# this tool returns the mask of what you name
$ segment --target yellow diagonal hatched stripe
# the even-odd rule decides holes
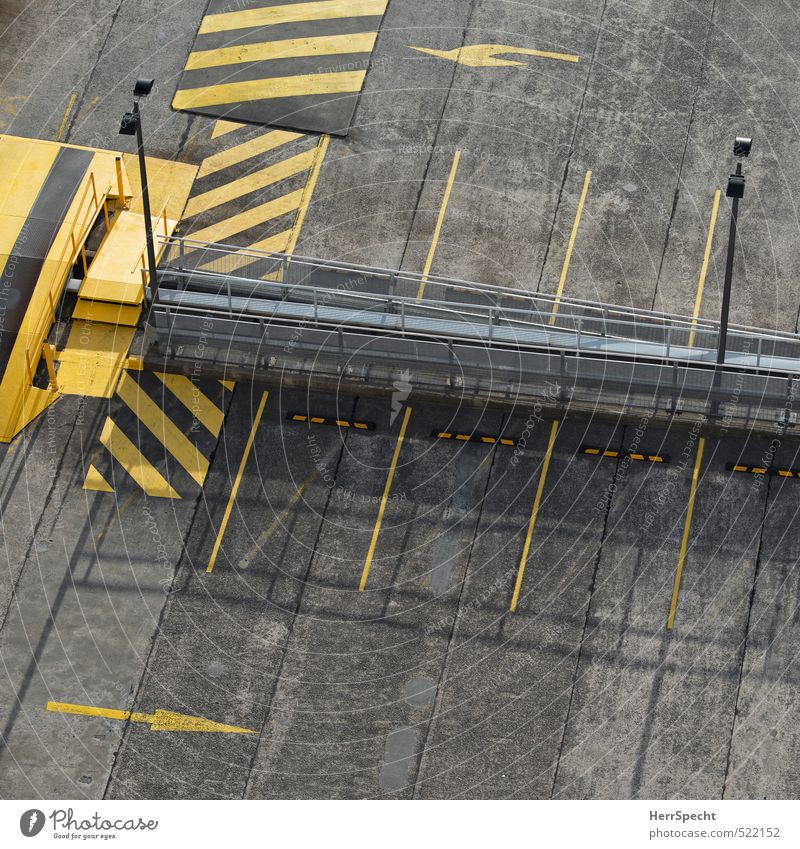
[[[308,2],[279,5],[208,15],[202,20],[198,34],[204,34],[255,27],[263,27],[287,23],[383,15],[389,0],[317,0],[317,2]]]
[[[302,134],[279,130],[275,130],[260,135],[255,138],[232,147],[204,159],[198,171],[197,177],[198,179],[249,159],[269,152],[289,142],[302,138]]]
[[[212,140],[219,137],[247,126],[246,124],[240,122],[230,121],[222,119],[218,119],[215,123],[210,136]]]
[[[295,38],[262,42],[215,49],[196,51],[189,54],[185,70],[194,70],[270,60],[370,52],[374,49],[377,31],[351,34]]]
[[[211,242],[223,240],[251,228],[298,209],[302,200],[303,190],[297,190],[252,208],[195,232],[191,233],[191,239]]]
[[[195,417],[213,436],[219,436],[224,420],[224,412],[187,377],[182,375],[163,373],[154,373],[163,382],[166,387]]]
[[[320,95],[352,93],[361,91],[366,74],[366,70],[359,70],[290,76],[272,77],[185,89],[176,92],[173,102],[173,107],[178,110],[191,110],[211,106],[227,105],[247,101],[253,101],[295,97],[305,95]]]
[[[111,418],[107,416],[100,438],[101,444],[108,449],[115,461],[119,463],[131,477],[147,495],[175,499],[181,499],[179,495],[115,423]]]
[[[208,461],[191,441],[150,397],[130,375],[124,373],[116,393],[200,487],[202,486],[208,471]]]
[[[219,271],[223,273],[230,273],[255,261],[259,258],[253,254],[253,250],[260,251],[285,253],[288,247],[293,231],[288,229],[253,243],[246,248],[234,253],[224,255],[202,264],[198,267],[205,270]]]
[[[283,160],[189,199],[184,215],[188,218],[274,184],[311,168],[315,158],[314,148]]]

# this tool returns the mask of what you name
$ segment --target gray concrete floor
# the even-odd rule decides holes
[[[585,456],[581,445],[628,448],[636,428],[568,417],[559,429],[545,483],[517,613],[508,611],[551,423],[465,408],[453,397],[434,407],[406,399],[412,411],[366,592],[356,591],[400,424],[387,400],[301,393],[274,379],[214,572],[204,572],[263,387],[237,386],[203,491],[177,502],[146,499],[133,488],[116,497],[80,488],[109,403],[64,398],[6,451],[0,470],[4,563],[0,585],[0,794],[10,797],[796,798],[800,786],[797,681],[800,595],[794,530],[799,480],[730,473],[727,463],[759,463],[770,441],[707,438],[673,630],[666,628],[690,492],[694,445],[683,430],[646,427],[642,446],[671,456],[666,466]],[[800,297],[797,275],[796,157],[800,23],[784,3],[570,1],[523,4],[487,0],[393,3],[388,8],[349,136],[331,141],[297,249],[302,253],[422,271],[456,150],[461,158],[433,263],[433,272],[539,291],[556,292],[587,171],[592,171],[564,290],[568,295],[692,314],[715,190],[725,186],[734,134],[754,135],[733,304],[734,320],[796,332]],[[114,148],[128,143],[115,133],[134,77],[145,72],[159,82],[144,107],[150,154],[196,163],[238,138],[209,140],[213,121],[170,111],[169,104],[205,3],[39,1],[5,7],[0,52],[0,131]],[[153,732],[147,724],[49,713],[48,699],[138,711],[172,710],[252,729],[253,735]],[[408,49],[420,46],[445,50],[485,42],[580,54],[579,63],[524,58],[525,67],[471,68]],[[728,217],[723,197],[700,312],[711,318],[718,312]],[[431,439],[432,429],[520,435],[528,427],[526,450]],[[375,421],[368,434],[288,423],[290,410]],[[796,446],[783,442],[774,465],[797,469]],[[265,198],[237,198],[221,211],[230,216]]]

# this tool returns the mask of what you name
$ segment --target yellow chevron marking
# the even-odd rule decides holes
[[[220,137],[228,133],[239,129],[247,125],[246,124],[222,119],[218,119],[213,126],[210,138],[213,139]]]
[[[122,377],[116,393],[192,478],[201,487],[208,472],[208,461],[197,448],[153,400],[141,388],[135,380],[126,373]]]
[[[111,418],[107,417],[99,440],[108,450],[114,459],[118,462],[145,493],[150,496],[180,499],[180,496],[115,423]]]
[[[202,162],[197,175],[198,179],[248,159],[268,152],[291,141],[301,138],[303,134],[279,130],[275,130],[261,135],[207,158]]]
[[[317,2],[308,2],[249,9],[233,12],[208,15],[202,20],[198,34],[205,34],[238,29],[261,27],[285,23],[342,18],[383,15],[389,0],[317,0]]]
[[[187,203],[185,217],[189,218],[248,194],[262,189],[307,170],[312,166],[315,158],[315,148],[280,161],[192,198]]]
[[[155,374],[164,384],[167,388],[197,419],[214,436],[218,436],[221,430],[224,419],[224,412],[188,378],[183,375],[156,372]]]
[[[428,48],[410,46],[411,49],[451,61],[469,67],[526,67],[529,63],[505,59],[494,58],[499,54],[513,54],[526,55],[541,58],[560,60],[575,63],[580,62],[580,56],[573,54],[568,54],[517,47],[507,45],[485,44],[462,46],[451,50],[439,50]]]
[[[86,490],[106,492],[114,492],[113,486],[109,485],[102,475],[93,464],[90,464],[83,486]]]
[[[227,391],[232,392],[235,387],[235,381],[222,379],[221,378],[220,382]]]
[[[222,241],[231,236],[295,210],[299,207],[303,194],[302,190],[297,190],[250,209],[195,232],[191,233],[191,239],[210,242]]]
[[[374,47],[378,32],[366,32],[349,34],[285,39],[198,51],[189,54],[185,70],[193,70],[269,60],[357,53],[371,53]]]
[[[309,95],[322,95],[342,93],[359,92],[363,86],[366,70],[350,71],[267,78],[206,86],[177,91],[172,104],[176,110],[191,110],[205,107],[252,101],[285,98]]]

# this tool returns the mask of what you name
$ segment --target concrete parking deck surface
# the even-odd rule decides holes
[[[0,783],[9,797],[781,798],[798,796],[797,608],[797,479],[731,468],[798,469],[793,433],[746,440],[642,422],[623,426],[591,419],[544,420],[536,405],[507,414],[461,406],[457,388],[438,405],[416,403],[413,372],[398,380],[392,397],[370,398],[292,389],[275,373],[268,385],[216,386],[185,376],[183,401],[155,374],[128,372],[121,396],[59,399],[6,450],[0,469],[3,563],[0,585]],[[135,75],[146,72],[158,82],[142,108],[148,154],[200,166],[182,232],[215,231],[242,247],[272,240],[303,253],[706,317],[717,315],[729,211],[723,196],[734,134],[753,134],[732,310],[734,321],[797,332],[798,308],[795,148],[800,24],[783,3],[569,2],[388,2],[347,138],[275,137],[276,130],[172,111],[170,105],[207,4],[100,0],[89,8],[45,0],[19,10],[0,46],[0,119],[4,132],[114,148]],[[125,456],[143,457],[180,498],[149,495],[108,447],[108,420],[125,432]],[[160,729],[131,717],[163,710],[232,726],[228,733]],[[63,20],[71,27],[52,71],[37,60]],[[496,434],[512,444],[434,438],[433,432]],[[219,429],[211,428],[193,389],[215,399]],[[101,708],[99,716],[47,710],[48,701]],[[115,492],[84,486],[92,464]],[[518,47],[489,61],[480,45]],[[152,404],[126,406],[124,393],[146,393]],[[180,463],[202,455],[202,481]],[[331,421],[374,423],[363,432]],[[638,453],[669,458],[662,463],[633,460]],[[571,61],[521,50],[578,56]]]

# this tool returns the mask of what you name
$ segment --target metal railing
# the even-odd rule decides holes
[[[414,386],[436,392],[457,390],[480,399],[530,401],[557,384],[557,401],[618,410],[644,409],[712,416],[746,427],[795,421],[793,407],[800,367],[800,337],[739,326],[729,327],[729,352],[724,369],[714,367],[718,328],[715,322],[565,298],[548,296],[442,278],[427,279],[424,300],[417,297],[421,275],[169,238],[164,240],[158,297],[150,315],[162,357],[203,363],[210,368],[254,374],[279,369],[320,379],[343,379],[372,387],[391,386],[397,372],[411,368]]]

